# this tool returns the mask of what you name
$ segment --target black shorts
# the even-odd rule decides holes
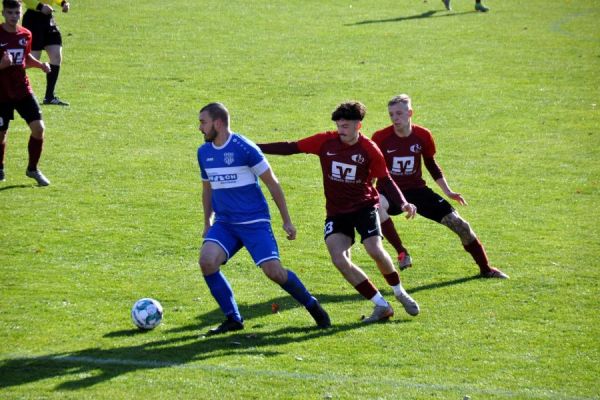
[[[361,243],[366,239],[373,236],[381,236],[380,229],[380,222],[377,208],[373,206],[362,209],[355,212],[337,215],[332,217],[327,217],[325,221],[324,236],[325,239],[333,233],[341,233],[351,238],[353,244],[355,241],[355,228],[361,236]]]
[[[16,110],[23,119],[29,124],[34,121],[42,119],[42,113],[39,105],[34,95],[31,94],[18,101],[10,102],[0,103],[0,131],[7,131],[9,126],[9,122],[14,119],[14,111]]]
[[[414,189],[402,190],[404,196],[408,202],[414,204],[417,208],[417,213],[422,216],[429,219],[440,223],[445,216],[455,211],[449,202],[428,187]],[[389,215],[400,215],[403,211],[395,204],[390,203],[390,207],[387,211]],[[386,197],[389,202],[389,198],[387,195]]]
[[[24,15],[22,21],[22,25],[32,33],[32,51],[42,51],[46,46],[53,45],[62,45],[62,37],[59,29],[56,25],[52,15],[46,15],[40,12],[31,10],[27,10]]]

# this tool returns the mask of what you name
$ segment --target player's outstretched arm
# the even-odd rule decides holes
[[[26,68],[37,68],[41,69],[44,73],[49,73],[51,69],[49,63],[44,63],[35,58],[32,54],[28,54],[26,61]]]
[[[271,168],[270,168],[260,175],[260,178],[267,187],[273,199],[279,210],[283,223],[283,228],[287,235],[287,240],[294,240],[296,237],[296,229],[291,220],[287,206],[283,190]]]
[[[299,150],[297,142],[270,142],[272,143],[257,144],[261,151],[266,154],[285,155],[289,155],[301,153],[301,151]]]
[[[397,204],[406,214],[406,218],[410,219],[415,217],[417,208],[414,204],[407,202],[402,192],[390,176],[379,178],[379,183],[384,191],[388,197],[386,198],[390,203]]]
[[[447,182],[444,176],[436,180],[436,184],[440,187],[446,196],[456,201],[460,204],[463,205],[467,205],[467,203],[460,193],[459,193],[452,191]]]

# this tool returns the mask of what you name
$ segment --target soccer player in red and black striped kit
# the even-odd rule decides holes
[[[413,110],[410,97],[405,94],[393,97],[388,103],[388,110],[392,125],[374,133],[372,139],[378,146],[383,154],[392,177],[408,201],[416,205],[418,214],[446,226],[458,235],[465,249],[479,266],[481,277],[507,279],[508,275],[497,269],[490,266],[485,249],[470,226],[447,201],[428,187],[422,177],[422,161],[436,183],[441,188],[445,195],[463,205],[467,204],[462,195],[451,190],[440,167],[434,157],[436,153],[435,143],[431,132],[425,128],[412,123]],[[398,252],[398,260],[401,270],[411,266],[411,260],[398,235],[390,216],[402,213],[402,211],[388,195],[386,187],[378,185],[381,204],[379,210],[383,235]]]
[[[28,30],[18,25],[21,14],[21,0],[3,0],[3,7],[2,12],[5,22],[0,25],[0,181],[5,181],[4,160],[9,122],[14,119],[14,110],[20,114],[30,127],[31,133],[28,144],[29,162],[26,172],[26,176],[35,179],[40,186],[48,186],[50,182],[37,167],[42,151],[45,127],[42,119],[40,107],[34,95],[26,73],[25,69],[31,67],[42,69],[46,73],[50,73],[50,66],[46,63],[42,63],[31,55],[31,48],[32,36]]]
[[[319,133],[295,142],[277,142],[258,145],[264,153],[284,155],[307,153],[318,155],[321,163],[326,204],[326,214],[324,238],[333,263],[351,285],[362,295],[376,305],[371,315],[362,321],[368,323],[389,319],[394,313],[392,306],[387,302],[362,269],[351,261],[351,248],[354,242],[355,230],[359,233],[363,245],[393,290],[395,296],[407,313],[414,316],[419,313],[418,305],[403,288],[392,259],[382,245],[379,219],[377,211],[379,196],[373,184],[375,178],[386,191],[409,217],[413,217],[416,211],[413,205],[406,202],[400,191],[391,178],[380,150],[371,140],[361,134],[360,130],[366,110],[363,104],[353,101],[340,104],[332,114],[332,119],[336,124],[338,130]]]

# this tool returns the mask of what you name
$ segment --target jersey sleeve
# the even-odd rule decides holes
[[[201,147],[199,147],[197,153],[197,160],[200,170],[201,179],[204,181],[208,181],[208,176],[205,171],[202,164],[201,159]]]
[[[252,171],[256,176],[260,176],[262,174],[270,168],[268,161],[258,146],[254,143],[248,141],[247,143],[250,145],[247,152],[248,156],[248,165]]]
[[[324,133],[319,133],[300,140],[297,142],[299,150],[304,153],[316,154],[318,155],[323,144],[329,139],[330,139],[333,132],[322,132]]]
[[[31,32],[27,30],[27,43],[25,51],[25,57],[24,64],[26,67],[27,63],[27,58],[30,53],[31,55],[32,45],[32,34]]]
[[[427,130],[423,130],[420,135],[423,143],[423,146],[422,153],[424,157],[433,158],[436,153],[436,148],[434,140],[432,134]]]

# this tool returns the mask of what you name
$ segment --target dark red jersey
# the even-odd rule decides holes
[[[20,100],[32,93],[32,89],[25,71],[26,60],[31,51],[31,44],[32,36],[30,31],[18,25],[17,32],[16,32],[7,32],[0,24],[0,58],[5,52],[9,52],[12,56],[14,64],[0,71],[0,102],[7,102]]]
[[[360,133],[358,142],[353,145],[346,145],[340,139],[337,131],[328,131],[308,137],[297,142],[298,147],[301,152],[319,155],[322,169],[327,216],[333,216],[356,211],[363,208],[377,205],[379,201],[379,196],[373,185],[374,179],[389,176],[383,156],[375,144]]]
[[[374,133],[372,139],[377,145],[383,154],[388,168],[393,179],[401,190],[405,190],[425,187],[426,183],[422,177],[422,157],[433,157],[436,152],[434,140],[429,130],[423,127],[413,124],[411,134],[407,137],[400,137],[395,134],[394,129],[392,125]]]

